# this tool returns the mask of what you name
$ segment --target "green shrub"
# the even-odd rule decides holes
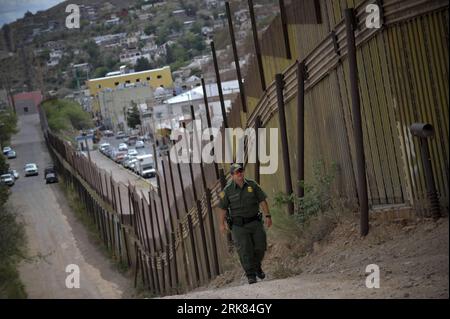
[[[312,183],[308,184],[303,181],[299,181],[300,185],[304,188],[304,197],[299,197],[295,194],[287,195],[283,193],[279,193],[276,195],[274,200],[276,205],[279,206],[292,202],[294,203],[294,217],[299,224],[304,224],[312,217],[317,215],[318,213],[327,211],[331,206],[332,197],[331,194],[331,185],[335,178],[336,168],[336,164],[333,163],[326,174],[325,165],[323,161],[319,161],[314,164],[313,168],[314,178]]]
[[[48,124],[51,130],[55,132],[59,132],[69,130],[80,130],[89,128],[94,126],[90,114],[84,111],[81,106],[77,103],[72,101],[62,99],[64,100],[53,99],[43,103],[43,107],[45,111],[47,116]]]
[[[17,117],[12,110],[13,109],[8,109],[4,110],[0,110],[0,136],[1,146],[3,147],[9,145],[11,136],[16,133],[17,133]]]

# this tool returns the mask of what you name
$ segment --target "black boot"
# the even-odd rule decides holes
[[[249,284],[253,284],[257,282],[256,276],[252,275],[248,275],[247,278],[248,278],[248,282]]]
[[[266,276],[262,269],[263,268],[259,268],[256,273],[257,277],[261,279],[264,279]]]

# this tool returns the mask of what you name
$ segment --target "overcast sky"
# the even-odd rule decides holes
[[[0,27],[5,23],[9,23],[14,21],[19,18],[22,18],[27,11],[34,13],[41,10],[45,10],[63,1],[64,0],[0,0]]]

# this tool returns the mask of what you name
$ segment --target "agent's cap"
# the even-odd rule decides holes
[[[243,165],[238,163],[235,163],[230,166],[230,174],[232,175],[236,172],[243,172],[244,170]]]

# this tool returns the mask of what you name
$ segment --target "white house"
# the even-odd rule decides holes
[[[128,63],[133,65],[134,66],[136,64],[137,60],[143,57],[147,59],[150,63],[151,59],[151,57],[149,53],[146,53],[144,54],[137,50],[129,50],[131,51],[126,51],[120,54],[120,62],[123,63]]]

